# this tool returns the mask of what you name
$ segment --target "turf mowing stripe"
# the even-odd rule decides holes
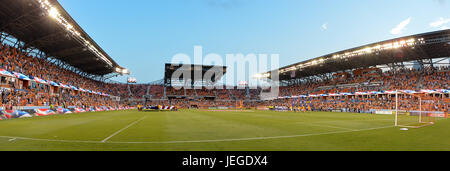
[[[324,127],[333,128],[342,129],[346,130],[355,131],[355,129],[348,128],[335,126],[320,124],[313,123],[299,122],[295,123],[298,124],[302,124],[314,126],[320,127]]]
[[[221,142],[244,141],[260,140],[277,139],[287,138],[306,137],[311,136],[328,135],[335,134],[348,133],[366,131],[381,129],[389,128],[393,128],[394,126],[390,126],[380,127],[363,129],[343,131],[338,131],[318,133],[305,134],[293,135],[280,136],[266,137],[243,138],[230,139],[202,140],[172,141],[168,141],[140,142],[116,142],[108,141],[110,142],[93,141],[71,140],[58,140],[46,139],[32,138],[20,137],[4,136],[0,136],[0,138],[6,138],[20,140],[42,141],[53,142],[79,143],[96,143],[119,144],[168,144],[191,143],[202,143]]]
[[[296,135],[278,136],[268,137],[264,137],[244,138],[228,139],[208,140],[202,140],[182,141],[175,141],[147,142],[109,142],[107,143],[116,144],[165,144],[186,143],[200,143],[219,142],[223,142],[242,141],[261,140],[276,139],[289,138],[304,137],[311,136],[326,135],[335,134],[346,133],[357,132],[374,130],[388,128],[393,128],[394,126],[390,125],[392,126],[379,127],[375,128],[361,129],[356,130],[338,131],[319,133],[304,134]]]
[[[119,130],[103,140],[100,142],[104,143],[110,139],[111,138],[123,131],[130,127],[146,118],[148,116],[146,116],[142,117],[142,118],[135,121],[123,128]]]

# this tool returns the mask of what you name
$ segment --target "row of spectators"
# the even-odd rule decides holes
[[[163,95],[186,96],[190,98],[159,102],[168,105],[176,105],[183,109],[192,106],[202,107],[227,106],[241,106],[248,107],[284,105],[289,107],[292,102],[288,100],[259,101],[259,94],[263,91],[259,88],[247,90],[238,88],[230,89],[177,89],[169,87],[165,88],[160,85],[136,84],[114,84],[93,80],[79,75],[41,58],[34,57],[6,44],[0,44],[0,68],[8,71],[21,73],[31,78],[39,78],[64,84],[105,93],[127,99],[141,99],[146,95],[151,95],[153,99],[167,99]],[[448,89],[450,85],[450,74],[448,65],[440,68],[430,67],[417,70],[413,69],[403,69],[384,72],[380,70],[372,70],[365,74],[341,73],[338,78],[318,79],[309,80],[297,85],[280,87],[280,96],[286,96],[310,94],[325,94],[329,93],[394,90],[399,89],[403,90],[434,89]],[[113,105],[117,103],[111,97],[91,94],[39,83],[32,81],[28,81],[2,75],[0,82],[0,106],[42,106],[46,105],[65,106]],[[319,110],[327,110],[339,108],[343,108],[355,111],[362,111],[379,108],[388,109],[392,108],[392,97],[386,96],[371,96],[367,97],[344,97],[315,99],[310,101],[311,106]],[[413,108],[418,104],[411,96],[413,102],[401,104],[401,108]],[[435,105],[434,108],[443,108]]]
[[[368,77],[361,81],[358,77],[350,77],[343,81],[336,82],[332,79],[324,80],[312,80],[299,85],[280,87],[280,96],[292,96],[310,94],[323,94],[347,92],[350,93],[372,91],[401,90],[439,89],[445,89],[450,87],[450,71],[447,65],[443,67],[435,68],[428,67],[419,70],[413,69],[402,69],[395,71],[389,71]]]
[[[33,80],[23,80],[5,75],[1,75],[0,90],[0,105],[6,107],[11,108],[11,106],[44,106],[52,104],[56,106],[66,106],[83,105],[88,106],[113,105],[114,103],[110,97],[98,95],[66,89],[59,87],[54,87],[48,84],[43,84],[33,81],[34,77],[46,80],[60,83],[94,91],[114,95],[120,94],[121,87],[114,84],[110,84],[83,77],[69,70],[62,68],[57,65],[50,62],[45,59],[35,57],[21,51],[14,47],[1,43],[0,46],[0,68],[10,72],[15,72],[23,74]]]
[[[114,84],[102,82],[83,77],[71,71],[61,67],[44,59],[38,58],[23,52],[14,47],[2,43],[0,46],[0,68],[8,71],[21,73],[32,79],[35,77],[46,80],[104,93],[119,97],[123,99],[140,99],[147,95],[152,95],[152,99],[161,99],[164,95],[164,87],[159,85],[135,84]],[[46,106],[52,104],[57,106],[62,105],[68,106],[75,105],[106,105],[113,102],[110,97],[100,96],[52,86],[47,84],[42,84],[32,81],[23,80],[2,75],[0,89],[0,106]],[[172,88],[166,88],[166,94],[171,95],[197,97],[215,97],[222,100],[241,99],[247,98],[242,90],[210,90],[205,88],[197,90],[189,89],[183,89],[179,90]],[[256,98],[255,92],[252,91],[252,97]]]
[[[361,80],[357,77],[349,77],[341,81],[327,80],[314,82],[314,81],[296,86],[282,87],[280,90],[282,96],[290,96],[312,94],[342,93],[343,92],[350,93],[372,91],[412,90],[417,90],[450,89],[450,71],[448,66],[442,66],[440,67],[428,67],[421,69],[406,68],[397,70],[391,70],[383,73],[371,74],[371,76]],[[370,110],[385,109],[389,110],[396,109],[395,95],[385,95],[344,96],[330,97],[323,97],[308,99],[302,99],[299,106],[311,107],[311,110],[327,111],[336,110],[355,112],[369,112]],[[450,95],[434,94],[417,94],[415,95],[401,94],[398,105],[399,110],[418,110],[421,105],[423,110],[434,111],[448,111],[450,104],[444,102]],[[282,99],[264,103],[264,105],[270,104],[289,107],[296,103],[291,99]],[[420,105],[418,95],[422,100],[422,104]],[[338,84],[346,85],[340,87]]]
[[[361,75],[357,77],[351,75],[338,81],[334,79],[324,80],[311,80],[298,85],[280,87],[281,96],[287,96],[313,94],[317,94],[340,93],[345,92],[350,93],[372,91],[409,90],[434,89],[450,89],[450,71],[447,65],[442,67],[429,67],[417,70],[415,69],[402,69],[394,71],[380,72],[373,72],[367,75]],[[395,109],[395,100],[393,95],[362,95],[360,96],[349,96],[321,97],[310,99],[303,99],[303,106],[307,106],[315,110],[327,111],[334,110],[341,110],[353,112],[366,112],[377,109]],[[198,101],[200,107],[218,107],[223,106],[234,107],[239,106],[239,101],[243,100],[245,108],[255,108],[259,106],[280,106],[291,107],[293,102],[292,99],[284,99],[269,101],[261,101],[257,98],[261,91],[260,89],[256,89],[250,90],[250,96],[255,98],[249,100],[245,94],[245,90],[232,90],[224,89],[222,90],[215,90],[209,91],[215,93],[217,98],[213,100],[205,100],[203,99]],[[433,95],[422,95],[422,110],[445,110],[446,106],[442,102],[442,98],[449,98],[449,95],[442,96],[438,94]],[[418,110],[420,105],[417,97],[409,95],[401,95],[399,102],[399,110]]]
[[[192,98],[199,97],[213,97],[219,100],[246,100],[251,99],[255,100],[259,98],[260,89],[249,89],[248,94],[246,89],[235,87],[231,89],[224,88],[222,89],[212,88],[214,89],[204,88],[193,88],[189,89],[172,87],[166,87],[166,96],[177,96],[194,97]],[[163,98],[164,90],[164,86],[155,85],[151,85],[150,92],[154,100],[155,99]]]

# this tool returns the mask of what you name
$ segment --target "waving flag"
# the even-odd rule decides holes
[[[78,88],[74,86],[70,86],[71,89],[76,91],[80,90]]]
[[[79,88],[79,90],[83,92],[87,92],[87,90],[82,88]]]
[[[82,113],[87,112],[82,108],[76,108],[75,111],[75,113]]]
[[[24,80],[30,81],[31,79],[27,76],[23,74],[15,72],[13,72],[14,76],[19,79]]]
[[[4,69],[1,69],[0,67],[0,75],[12,77],[14,77],[14,75]]]
[[[57,111],[59,114],[68,114],[73,113],[68,109],[62,108],[58,108]]]
[[[368,93],[366,92],[357,92],[354,94],[359,95],[368,95]]]
[[[412,90],[402,90],[400,91],[408,94],[412,94],[417,93],[416,91]]]
[[[353,93],[340,93],[341,96],[346,96],[355,95]]]
[[[17,114],[18,117],[21,118],[27,118],[32,117],[29,113],[24,111],[16,110]]]
[[[14,118],[22,118],[33,117],[28,113],[23,111],[17,110],[5,110],[1,112],[3,113],[3,115],[7,118],[9,119]]]
[[[104,109],[106,111],[110,111],[110,108],[105,106]]]
[[[33,80],[37,83],[44,84],[48,84],[47,81],[44,80],[37,77],[33,77],[35,78]]]
[[[386,94],[396,94],[398,92],[396,91],[385,91]]]
[[[382,94],[382,92],[376,91],[370,91],[369,94],[373,95]]]
[[[13,115],[13,113],[16,111],[8,110],[3,110],[2,113],[6,118],[11,119]]]
[[[450,92],[450,90],[444,89],[439,89],[435,91],[442,93],[447,94],[449,94]]]
[[[96,111],[105,111],[100,107],[96,107],[95,110]]]
[[[61,83],[59,83],[60,87],[68,89],[70,89],[72,88],[68,85]]]
[[[440,93],[439,92],[432,90],[422,90],[419,92],[423,93],[430,94]]]
[[[35,112],[35,114],[39,116],[45,116],[57,114],[55,112],[49,109],[35,109],[36,114]]]
[[[52,86],[59,87],[59,84],[53,81],[51,81],[48,83]]]

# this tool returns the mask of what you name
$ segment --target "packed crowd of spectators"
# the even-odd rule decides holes
[[[21,73],[29,77],[31,81],[19,79],[13,76],[1,75],[0,85],[0,105],[4,107],[19,106],[47,106],[51,104],[57,106],[84,106],[119,105],[109,96],[97,95],[36,82],[32,79],[38,78],[107,94],[125,99],[143,99],[145,95],[149,95],[155,100],[161,105],[175,105],[181,108],[188,108],[192,106],[199,107],[247,107],[270,106],[291,106],[293,100],[287,99],[281,99],[269,101],[260,101],[259,96],[263,90],[259,88],[255,89],[241,89],[236,87],[232,89],[178,89],[171,87],[165,87],[161,85],[137,84],[117,84],[98,81],[81,76],[69,70],[60,67],[46,60],[32,56],[6,44],[0,44],[0,68],[13,73]],[[421,69],[408,68],[383,72],[379,69],[369,69],[368,72],[341,73],[333,77],[319,79],[317,78],[304,81],[296,85],[284,86],[280,87],[280,96],[291,96],[313,94],[325,94],[346,92],[350,93],[372,91],[405,90],[438,89],[448,89],[450,85],[450,72],[448,65],[441,67],[428,67]],[[394,102],[392,95],[368,95],[364,96],[353,96],[321,97],[308,100],[309,106],[317,110],[325,110],[344,109],[354,112],[361,112],[373,109],[392,109]],[[401,109],[417,109],[417,98],[410,96],[402,96],[402,101],[409,100],[409,102],[400,104]],[[443,108],[443,105],[434,105],[425,101],[423,107],[433,109]],[[436,96],[429,96],[428,102],[435,100]],[[182,99],[176,99],[181,95]],[[176,98],[167,98],[171,96]]]
[[[411,90],[434,89],[448,89],[450,85],[450,71],[448,67],[428,67],[421,69],[401,69],[394,71],[381,72],[380,70],[367,74],[363,74],[356,76],[349,74],[343,79],[332,78],[321,80],[310,80],[297,85],[280,87],[280,96],[290,96],[314,94],[349,93],[374,91]],[[301,99],[302,106],[308,107],[312,110],[325,111],[339,110],[353,112],[368,112],[372,110],[382,109],[389,110],[395,109],[396,105],[395,100],[395,96],[391,94],[379,94],[375,95],[332,96],[324,97],[320,97]],[[268,101],[262,101],[258,99],[262,91],[259,87],[258,89],[233,89],[195,90],[197,95],[214,94],[215,99],[197,99],[196,104],[200,107],[238,107],[243,100],[243,108],[256,108],[259,106],[279,106],[292,107],[293,99],[279,99]],[[449,98],[448,95],[441,96],[440,94],[426,95],[422,94],[422,110],[444,110],[445,106],[442,103],[442,98]],[[399,104],[398,106],[400,110],[418,110],[419,106],[419,101],[417,96],[405,94],[399,96]],[[179,90],[180,94],[184,94],[184,90]],[[169,90],[173,94],[174,90]]]
[[[428,67],[421,69],[405,68],[394,71],[392,70],[382,73],[374,74],[367,78],[363,79],[356,77],[350,77],[343,81],[327,80],[315,82],[309,82],[295,86],[287,86],[280,89],[282,96],[292,96],[313,94],[346,93],[351,93],[373,91],[381,91],[410,90],[418,91],[423,90],[450,89],[450,71],[448,66],[441,67]],[[353,112],[369,112],[372,110],[382,109],[391,110],[396,108],[395,95],[389,94],[378,94],[374,95],[356,95],[328,97],[302,98],[299,106],[311,107],[311,110],[326,111],[337,110]],[[449,98],[449,95],[437,93],[433,94],[403,94],[399,95],[399,101],[398,106],[399,110],[419,110],[419,96],[422,100],[422,110],[437,111],[443,111],[448,110],[449,104],[444,104],[442,99]],[[268,103],[270,103],[281,106],[297,106],[295,102],[291,99],[280,99]],[[348,86],[339,86],[339,84],[344,84]]]
[[[84,105],[89,106],[112,105],[115,103],[109,98],[111,97],[67,89],[59,87],[53,87],[48,84],[41,84],[33,81],[35,77],[44,80],[60,83],[107,94],[117,95],[121,89],[120,86],[90,79],[79,75],[69,70],[64,69],[46,60],[32,56],[6,44],[0,44],[0,68],[13,73],[15,72],[23,74],[32,80],[23,80],[6,75],[1,75],[0,98],[0,106],[11,108],[11,106],[43,106],[52,104],[56,106],[63,106]]]

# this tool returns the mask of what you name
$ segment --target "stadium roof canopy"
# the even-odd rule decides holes
[[[128,70],[121,67],[88,35],[56,0],[2,0],[0,7],[0,31],[8,34],[20,41],[24,43],[26,48],[34,47],[48,56],[59,60],[88,74],[100,76],[112,73],[123,74],[129,74]]]
[[[370,44],[354,48],[341,51],[312,59],[287,66],[274,71],[256,75],[255,77],[264,78],[269,78],[271,73],[279,72],[279,80],[291,80],[304,78],[312,76],[349,70],[351,69],[364,68],[380,65],[396,64],[404,62],[425,60],[429,59],[450,57],[450,29],[445,30],[420,34],[403,37],[384,41]]]

